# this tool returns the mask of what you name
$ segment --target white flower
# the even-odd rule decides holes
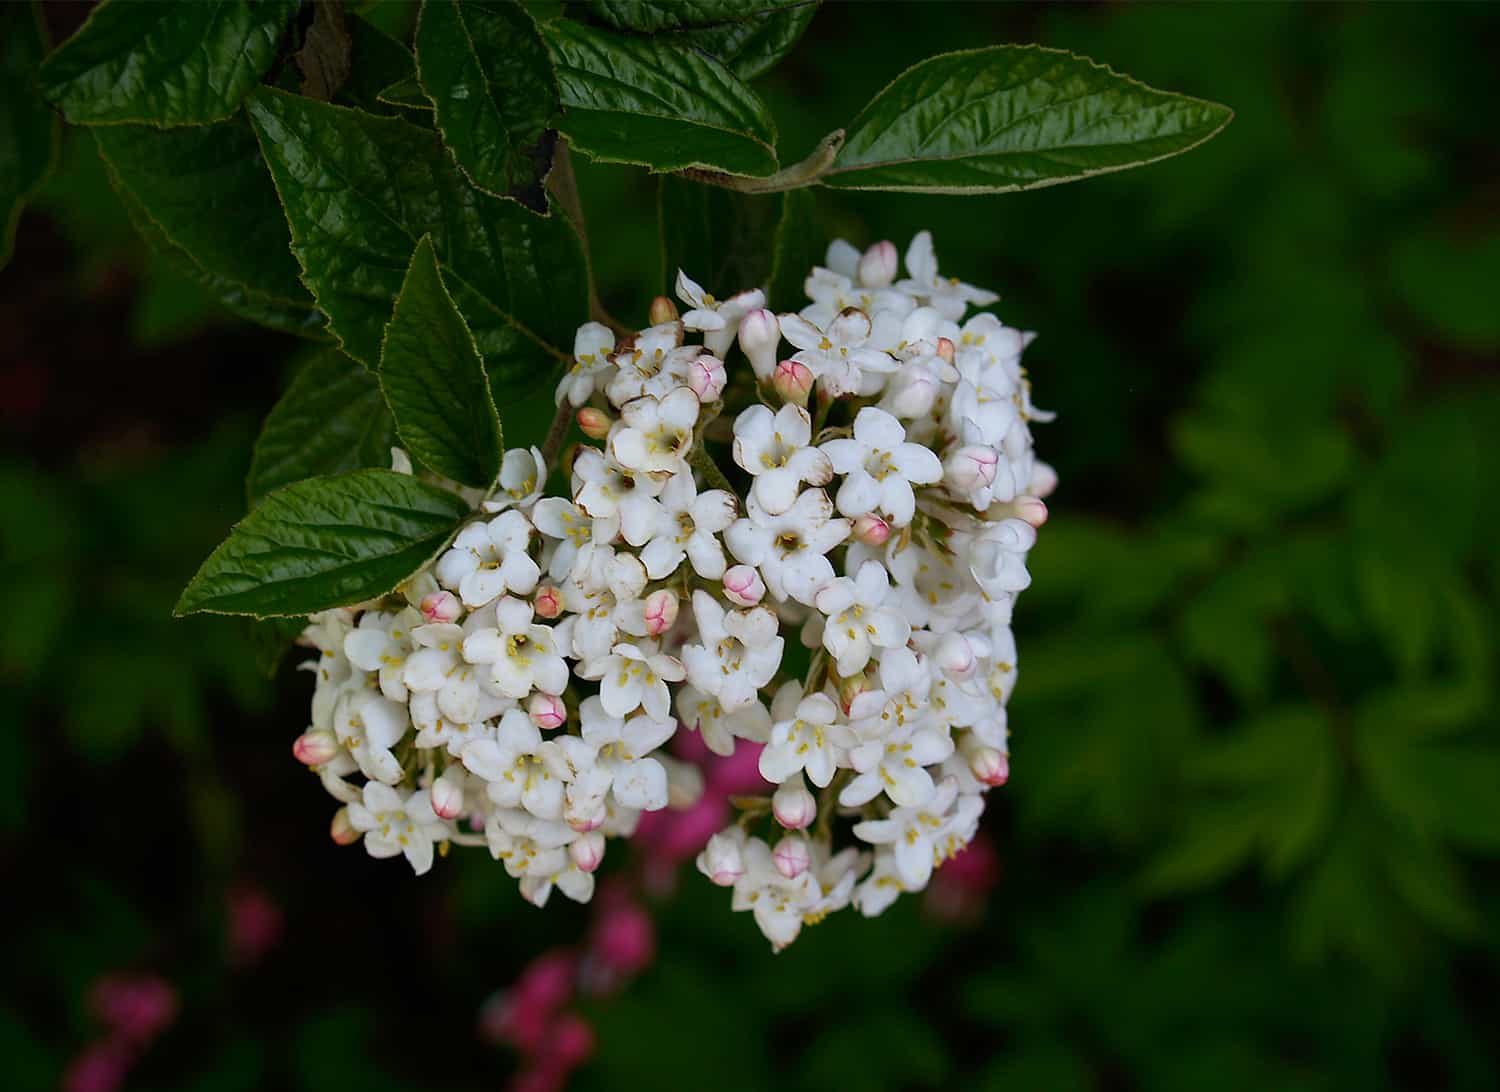
[[[705,347],[715,356],[721,358],[733,342],[740,320],[747,314],[764,306],[765,294],[760,288],[746,291],[722,301],[716,300],[679,268],[675,285],[676,295],[691,308],[680,319],[686,328],[702,332]]]
[[[348,805],[349,819],[354,828],[363,833],[366,850],[374,858],[385,858],[404,855],[417,875],[425,874],[431,867],[434,857],[434,842],[444,840],[448,833],[447,825],[439,821],[432,809],[427,791],[423,790],[404,795],[384,783],[370,782],[364,786],[361,800]]]
[[[522,897],[538,908],[544,907],[553,889],[557,889],[574,902],[587,903],[592,899],[595,888],[595,880],[593,875],[580,869],[571,861],[566,869],[548,876],[528,875],[521,878],[519,888]]]
[[[800,350],[791,358],[809,368],[825,392],[835,396],[860,393],[866,374],[881,375],[895,371],[898,364],[889,354],[866,345],[873,329],[869,315],[856,308],[848,308],[837,314],[823,330],[798,315],[784,314],[778,317],[782,336]]]
[[[743,854],[746,837],[743,830],[736,826],[712,835],[705,847],[698,856],[695,863],[698,870],[718,886],[731,886],[745,873]]]
[[[678,718],[686,729],[698,731],[709,750],[718,755],[728,757],[735,752],[735,738],[761,743],[766,742],[771,726],[770,716],[762,702],[755,701],[726,713],[718,698],[688,684],[679,690],[676,705]]]
[[[836,503],[840,513],[851,518],[876,510],[884,512],[896,526],[909,524],[915,511],[914,485],[932,484],[942,480],[943,468],[937,456],[925,447],[906,441],[906,431],[897,418],[877,407],[864,407],[854,420],[852,438],[834,439],[822,445],[835,470],[845,476],[837,494]]]
[[[630,554],[601,547],[593,549],[585,572],[576,570],[566,598],[574,611],[572,634],[572,653],[587,663],[608,655],[622,630],[634,636],[646,636],[645,603],[639,597],[647,582],[646,570],[639,559]]]
[[[747,504],[747,516],[735,522],[725,531],[725,541],[738,561],[758,567],[771,593],[780,601],[789,597],[810,605],[817,590],[833,579],[833,569],[825,554],[849,538],[850,524],[847,519],[833,518],[833,504],[821,489],[810,489],[803,492],[783,514],[771,515],[752,497]]]
[[[675,658],[662,652],[655,641],[642,641],[638,643],[619,643],[614,646],[612,654],[579,669],[582,677],[600,680],[601,687],[600,698],[605,712],[614,717],[627,716],[638,708],[644,708],[653,719],[664,720],[670,715],[670,698],[667,682],[681,682],[685,676],[683,665]]]
[[[760,688],[769,682],[780,665],[784,644],[775,614],[763,607],[742,611],[727,611],[703,590],[696,590],[693,595],[693,612],[698,625],[698,642],[683,646],[683,661],[692,684],[705,693],[715,695],[725,712],[732,712],[753,702]]]
[[[339,741],[355,759],[361,772],[373,781],[395,784],[401,779],[402,770],[391,749],[405,734],[410,723],[407,707],[368,689],[344,693],[334,707],[333,728]]]
[[[511,709],[502,718],[495,738],[474,741],[465,746],[460,757],[465,767],[488,782],[487,791],[491,800],[505,808],[521,807],[542,819],[561,820],[563,813],[564,781],[571,773],[562,751],[556,742],[543,740],[537,727],[523,710]]]
[[[852,902],[862,915],[869,918],[879,916],[907,889],[902,882],[894,854],[888,845],[881,845],[875,855],[874,865],[870,873],[858,886],[852,895]]]
[[[580,550],[591,542],[606,542],[613,538],[617,528],[612,520],[595,520],[567,499],[558,497],[547,497],[538,501],[532,510],[531,517],[536,529],[544,535],[558,541],[548,561],[547,574],[554,580],[563,580],[569,576]]]
[[[927,766],[940,762],[953,752],[955,746],[947,732],[910,722],[882,738],[859,744],[849,752],[849,761],[858,775],[843,788],[838,797],[841,807],[856,807],[869,802],[883,790],[894,804],[906,806],[924,803],[933,793],[933,782]]]
[[[593,393],[600,378],[612,371],[609,355],[614,349],[615,337],[608,327],[596,322],[589,322],[580,326],[575,336],[573,365],[558,384],[554,400],[560,405],[565,399],[575,408],[584,405]]]
[[[495,496],[483,503],[484,510],[491,512],[500,512],[512,507],[526,510],[540,498],[547,479],[547,468],[540,449],[533,446],[528,449],[516,448],[505,451],[497,483],[498,489]]]
[[[781,720],[772,726],[770,740],[759,756],[759,769],[762,776],[774,783],[783,783],[805,770],[809,779],[820,788],[827,788],[839,766],[847,766],[847,752],[858,743],[851,729],[839,722],[838,706],[825,694],[815,693],[803,698],[791,719]]]
[[[508,597],[496,605],[495,628],[479,628],[464,640],[461,653],[469,663],[489,665],[494,686],[505,696],[520,699],[527,697],[534,688],[550,694],[560,694],[566,688],[569,672],[550,627],[533,624],[533,608],[529,602]]]
[[[437,707],[443,718],[458,723],[468,723],[478,719],[480,704],[480,688],[477,674],[462,657],[461,645],[471,629],[450,623],[434,623],[415,627],[411,637],[418,648],[407,658],[403,671],[403,681],[410,691],[434,692]],[[483,621],[487,615],[476,614],[473,618]]]
[[[957,278],[940,278],[931,233],[924,230],[915,236],[905,256],[905,263],[910,277],[896,283],[897,288],[914,296],[921,302],[933,307],[945,317],[953,321],[959,320],[970,303],[985,306],[998,300],[997,294],[960,282]]]
[[[949,818],[948,814],[957,797],[957,783],[951,779],[946,779],[921,806],[905,806],[894,808],[886,819],[865,821],[855,824],[853,834],[872,845],[891,845],[898,877],[906,890],[920,890],[926,886],[934,866],[944,855],[937,846]]]
[[[775,868],[769,847],[759,839],[749,839],[742,850],[744,872],[734,883],[732,907],[735,911],[751,910],[759,928],[777,951],[794,941],[802,928],[804,911],[815,903],[822,893],[810,871],[789,880]]]
[[[650,754],[674,735],[675,725],[671,719],[640,714],[626,718],[610,714],[598,696],[583,701],[580,710],[582,736],[560,737],[557,741],[575,772],[575,781],[591,795],[602,796],[607,790],[624,807],[643,810],[660,810],[668,803],[668,780],[665,768]]]
[[[492,856],[503,863],[509,876],[518,879],[525,877],[549,878],[567,870],[571,864],[565,847],[578,835],[565,824],[539,818],[525,811],[515,809],[497,808],[486,821],[485,834]]]
[[[726,562],[722,546],[715,536],[725,530],[737,516],[737,505],[733,496],[722,490],[710,490],[699,494],[691,473],[678,473],[668,480],[660,496],[652,537],[642,550],[640,558],[650,579],[662,579],[675,571],[685,556],[689,559],[695,572],[706,580],[719,580],[724,576]]]
[[[796,500],[799,482],[821,487],[832,478],[833,467],[827,455],[811,446],[811,419],[806,410],[796,405],[786,404],[773,414],[767,406],[755,404],[743,411],[734,422],[733,456],[737,464],[754,477],[751,494],[769,514],[778,515],[786,511]]]
[[[854,578],[838,577],[819,591],[814,600],[814,606],[828,618],[822,634],[822,644],[835,659],[839,674],[848,677],[863,669],[876,648],[896,648],[905,645],[911,634],[911,625],[899,611],[885,607],[890,591],[889,575],[878,561],[868,560],[861,565]]]
[[[672,321],[643,330],[620,346],[612,357],[617,369],[615,374],[609,381],[605,392],[613,405],[622,406],[631,400],[648,394],[660,396],[685,382],[689,365],[701,351],[695,346],[682,347],[683,327],[681,321]]]
[[[471,523],[460,532],[452,546],[437,562],[436,575],[442,586],[458,592],[465,605],[471,608],[482,606],[507,593],[528,594],[535,588],[541,570],[527,552],[532,528],[525,516],[516,511],[509,511],[486,523]]]
[[[579,450],[573,466],[574,494],[576,505],[594,520],[617,520],[622,536],[633,545],[641,545],[648,541],[655,523],[655,499],[664,488],[665,481],[646,473],[637,473],[621,466],[612,459],[591,448]]]
[[[412,646],[411,629],[420,623],[420,616],[416,611],[409,609],[394,613],[366,611],[355,628],[344,638],[343,649],[350,662],[362,671],[378,672],[380,689],[385,696],[394,702],[405,702],[407,694],[402,678],[404,665]]]
[[[623,426],[613,431],[609,443],[611,453],[622,468],[639,473],[658,474],[686,473],[685,457],[692,444],[694,428],[701,408],[698,398],[690,388],[681,385],[660,399],[646,395],[626,403],[622,410]]]

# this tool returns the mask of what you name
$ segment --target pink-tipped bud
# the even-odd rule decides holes
[[[916,420],[929,414],[936,403],[938,392],[938,384],[931,374],[924,371],[917,371],[900,377],[900,382],[893,384],[886,403],[893,415],[905,420]]]
[[[347,807],[342,807],[334,815],[330,825],[330,836],[335,843],[342,846],[351,845],[360,839],[361,833],[354,827]]]
[[[299,762],[311,767],[320,766],[330,761],[339,753],[339,743],[334,733],[326,730],[309,730],[297,738],[293,745],[293,755]]]
[[[759,309],[747,313],[740,321],[738,339],[741,348],[750,363],[758,380],[765,381],[771,378],[777,367],[777,350],[781,339],[778,320],[773,313],[765,309]]]
[[[849,714],[853,703],[858,696],[870,689],[870,681],[863,670],[850,676],[839,678],[837,687],[840,703],[845,714]]]
[[[853,537],[863,544],[877,547],[883,545],[890,539],[891,527],[888,521],[873,512],[857,517],[853,525]]]
[[[935,659],[937,664],[943,672],[956,681],[963,681],[972,677],[977,670],[978,660],[971,644],[962,634],[951,632],[941,638],[936,650]]]
[[[584,407],[577,412],[577,422],[581,431],[590,439],[603,440],[608,436],[614,420],[610,415],[595,407]]]
[[[894,244],[886,239],[872,245],[860,258],[857,269],[857,276],[863,286],[873,288],[884,288],[892,283],[898,269],[898,253]]]
[[[806,872],[811,862],[811,854],[806,841],[802,836],[787,835],[780,840],[772,850],[772,860],[778,872],[788,879],[794,879]]]
[[[740,842],[730,834],[719,833],[712,836],[696,861],[697,869],[717,886],[732,886],[744,873],[745,869]]]
[[[997,749],[985,746],[968,749],[967,756],[970,769],[977,780],[988,786],[997,787],[1006,783],[1009,773],[1008,756]]]
[[[532,723],[541,730],[555,730],[566,724],[568,717],[567,707],[561,697],[538,692],[533,695],[528,703],[527,711]]]
[[[462,614],[463,608],[458,598],[448,591],[436,591],[423,597],[419,605],[419,609],[427,623],[452,623]]]
[[[761,576],[754,567],[746,565],[734,565],[726,571],[723,578],[723,584],[726,597],[739,606],[752,607],[759,603],[766,594],[766,586]]]
[[[1016,516],[1035,528],[1039,528],[1047,521],[1049,513],[1046,505],[1040,498],[1033,496],[1022,496],[1015,498],[1014,505]]]
[[[1056,488],[1059,480],[1056,470],[1050,465],[1039,460],[1034,463],[1029,488],[1029,493],[1038,498],[1047,498]]]
[[[433,783],[430,791],[431,805],[434,812],[440,819],[451,820],[460,816],[464,809],[464,791],[461,771],[449,770],[437,778]]]
[[[956,350],[955,346],[952,340],[946,337],[941,337],[937,339],[936,348],[936,355],[947,363],[952,364],[955,358]]]
[[[702,403],[710,403],[718,399],[725,386],[727,377],[724,363],[716,357],[708,355],[697,357],[689,366],[687,384]]]
[[[581,835],[568,846],[570,858],[579,870],[588,873],[595,871],[604,859],[606,843],[605,835],[596,830]]]
[[[651,302],[648,313],[650,326],[656,326],[677,321],[680,315],[677,305],[673,300],[665,296],[657,296]]]
[[[994,449],[981,445],[965,445],[949,455],[944,465],[945,481],[959,493],[966,494],[978,488],[992,485],[997,474],[999,455]]]
[[[564,608],[562,592],[556,586],[544,585],[537,589],[533,601],[533,608],[537,617],[550,620],[556,618],[562,613]]]
[[[604,798],[600,796],[591,796],[576,800],[570,798],[565,801],[564,818],[567,825],[573,830],[580,833],[587,833],[601,827],[607,818],[607,810]]]
[[[772,797],[772,806],[775,819],[783,827],[789,830],[802,830],[809,826],[817,816],[816,800],[799,776],[780,785]]]
[[[645,622],[649,636],[659,636],[669,630],[675,623],[679,615],[680,603],[678,596],[672,590],[663,588],[658,590],[647,597],[645,604]]]
[[[804,364],[791,360],[783,360],[776,366],[772,380],[772,387],[786,403],[806,407],[814,382],[814,376]]]

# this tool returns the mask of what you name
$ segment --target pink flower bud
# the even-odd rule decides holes
[[[434,781],[431,788],[431,805],[434,812],[440,819],[449,820],[456,818],[463,812],[464,802],[464,793],[461,773],[454,777],[446,772]]]
[[[867,513],[857,518],[853,525],[853,538],[864,544],[877,547],[883,545],[890,539],[891,527],[887,520],[874,513]]]
[[[591,439],[602,440],[608,436],[613,420],[610,415],[599,409],[592,407],[584,407],[577,412],[577,420],[580,430]]]
[[[462,613],[462,605],[458,598],[448,591],[437,591],[423,597],[419,605],[419,609],[427,623],[453,623]]]
[[[886,239],[871,246],[860,258],[857,269],[857,276],[863,286],[873,288],[883,288],[889,286],[893,281],[898,268],[898,254],[895,245]]]
[[[714,356],[706,355],[699,357],[690,364],[687,384],[702,403],[710,403],[718,399],[726,383],[726,373],[724,363]]]
[[[937,647],[935,658],[938,665],[948,676],[956,681],[962,681],[972,677],[977,669],[978,661],[970,642],[960,633],[951,632],[943,636]]]
[[[772,860],[778,872],[788,879],[794,879],[804,873],[811,863],[811,855],[806,841],[802,836],[787,835],[780,840],[772,851]]]
[[[746,565],[734,565],[726,571],[723,578],[723,584],[726,597],[739,606],[748,607],[754,606],[760,602],[766,593],[766,585],[758,572],[754,567]]]
[[[803,830],[816,819],[817,808],[815,799],[803,783],[800,776],[779,786],[772,798],[773,813],[776,820],[782,827],[791,830]]]
[[[297,738],[293,745],[293,755],[300,762],[308,766],[320,766],[332,760],[339,752],[339,743],[334,733],[326,730],[310,730]]]
[[[1058,476],[1054,468],[1048,464],[1039,460],[1034,463],[1029,488],[1029,493],[1038,498],[1046,498],[1054,491],[1058,483]]]
[[[559,616],[564,609],[561,589],[551,585],[544,585],[537,589],[533,602],[533,608],[536,616],[545,619],[553,619]]]
[[[564,820],[569,827],[576,832],[587,833],[595,830],[602,825],[607,817],[607,810],[603,796],[591,796],[576,800],[570,798],[565,801]]]
[[[757,379],[761,381],[769,380],[776,369],[777,348],[780,342],[780,332],[778,320],[773,313],[765,309],[758,309],[747,313],[740,321],[738,336],[740,347],[751,364]]]
[[[178,1011],[178,995],[173,986],[164,979],[154,974],[112,976],[97,981],[90,992],[89,1000],[95,1015],[106,1028],[133,1043],[144,1044],[152,1040],[172,1023]]]
[[[985,746],[979,746],[968,749],[967,754],[970,769],[977,780],[986,785],[995,787],[1005,784],[1009,776],[1008,756],[997,749]]]
[[[952,364],[955,358],[956,350],[955,346],[951,339],[944,337],[938,337],[936,344],[936,355],[947,363]]]
[[[360,832],[354,827],[350,818],[347,807],[342,807],[334,814],[330,827],[330,834],[333,841],[337,844],[343,846],[350,845],[358,841],[361,836]]]
[[[791,360],[783,360],[776,366],[772,380],[773,389],[788,403],[806,407],[814,382],[814,378],[810,370],[802,363]]]
[[[719,833],[713,835],[697,859],[697,868],[717,886],[732,886],[745,871],[740,841],[731,834]]]
[[[1046,505],[1039,497],[1024,495],[1016,498],[1013,503],[1017,517],[1029,524],[1034,528],[1039,528],[1047,521],[1049,513]]]
[[[595,1048],[595,1036],[591,1025],[580,1016],[570,1012],[562,1015],[557,1021],[547,1048],[546,1060],[564,1074],[580,1065],[591,1056]],[[556,1087],[562,1087],[560,1082]]]
[[[532,695],[528,703],[527,711],[532,723],[542,730],[555,730],[567,723],[568,713],[566,705],[560,697],[539,692]]]
[[[568,845],[569,855],[578,869],[584,872],[594,872],[604,860],[606,842],[605,836],[596,830],[583,834]]]
[[[651,326],[656,326],[677,321],[680,316],[676,303],[667,296],[657,296],[652,301],[649,308],[649,322]]]
[[[671,628],[677,620],[680,609],[680,601],[673,590],[663,588],[652,593],[647,598],[645,604],[645,622],[649,636],[659,636]]]
[[[958,493],[967,494],[982,486],[993,484],[997,472],[999,456],[993,449],[982,445],[966,445],[950,454],[944,464],[945,479]]]

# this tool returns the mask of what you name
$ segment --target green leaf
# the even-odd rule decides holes
[[[251,128],[242,117],[218,124],[171,130],[129,125],[98,127],[92,132],[116,189],[142,233],[157,247],[186,260],[188,268],[231,308],[267,324],[296,333],[317,333],[324,321],[303,283],[284,228],[278,199]]]
[[[780,216],[775,230],[772,251],[772,266],[767,288],[767,306],[777,312],[800,310],[806,299],[804,285],[809,270],[825,261],[827,234],[817,213],[817,203],[814,193],[808,188],[790,190],[782,194]]]
[[[295,1],[282,0],[104,0],[78,31],[42,64],[41,82],[44,93],[73,124],[145,123],[164,127],[201,124],[227,119],[273,61]]]
[[[332,347],[317,353],[300,369],[278,403],[271,410],[256,441],[246,485],[250,507],[280,487],[308,478],[370,467],[388,467],[396,430],[376,377]]]
[[[419,81],[436,109],[436,125],[457,164],[476,187],[492,195],[512,198],[533,211],[546,214],[548,203],[543,184],[550,171],[556,138],[555,123],[559,109],[557,82],[542,39],[532,18],[516,3],[469,0],[462,4],[440,1],[423,5],[415,36]]]
[[[644,165],[658,172],[702,167],[739,175],[762,176],[776,171],[775,127],[765,103],[717,60],[662,38],[626,38],[566,21],[545,26],[542,31],[555,62],[564,115],[561,128],[578,150],[600,161]]]
[[[679,32],[676,37],[717,58],[742,80],[754,79],[770,70],[788,54],[807,29],[818,9],[817,0],[750,14],[741,21],[687,29]]]
[[[662,30],[742,22],[754,16],[806,5],[807,0],[588,0],[588,8],[605,22],[619,29],[650,33]]]
[[[444,547],[470,506],[455,494],[393,471],[371,469],[296,482],[270,495],[235,526],[228,538],[206,560],[183,593],[173,613],[180,615],[203,612],[251,615],[257,617],[304,615],[338,606],[356,604],[390,593]]]
[[[59,145],[58,123],[54,113],[38,95],[35,84],[38,67],[47,47],[38,8],[30,3],[13,2],[0,7],[0,269],[8,262],[19,217],[25,200],[44,180],[56,159]]]
[[[378,101],[388,105],[431,113],[434,109],[432,102],[426,96],[415,74],[396,81],[387,86],[378,93]]]
[[[262,88],[251,97],[248,108],[291,226],[293,252],[345,352],[371,369],[377,368],[384,331],[417,240],[430,233],[449,289],[471,328],[494,387],[509,397],[539,384],[551,373],[546,358],[568,359],[576,326],[587,317],[587,283],[581,244],[566,217],[539,218],[510,202],[478,192],[460,175],[435,134],[400,119],[383,118]]]
[[[1440,233],[1431,230],[1401,238],[1389,257],[1389,275],[1402,302],[1424,326],[1447,342],[1473,353],[1494,353],[1500,346],[1500,310],[1493,306],[1493,286],[1500,277],[1500,232],[1455,227]]]
[[[473,337],[444,285],[430,236],[424,236],[417,246],[386,332],[380,363],[380,382],[403,444],[416,460],[438,473],[468,486],[487,487],[498,477],[502,450],[501,426]]]
[[[395,116],[395,105],[382,102],[379,96],[388,86],[409,79],[415,89],[415,61],[411,51],[404,43],[392,37],[365,19],[352,15],[346,20],[350,36],[352,68],[347,79],[335,97],[335,102],[356,107],[372,113]],[[423,98],[422,106],[430,110],[430,104]]]
[[[935,56],[908,69],[878,94],[848,127],[848,137],[824,183],[843,188],[962,194],[1006,192],[1042,187],[1137,166],[1179,154],[1209,139],[1228,123],[1233,111],[1214,103],[1158,91],[1077,55],[1044,47],[1005,45]]]

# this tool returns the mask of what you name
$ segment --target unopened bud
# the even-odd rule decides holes
[[[956,681],[963,681],[973,676],[978,667],[978,660],[970,643],[962,634],[951,632],[941,638],[936,650],[935,660],[943,672]]]
[[[924,417],[931,411],[937,400],[938,384],[932,376],[924,371],[918,371],[903,377],[898,384],[894,384],[887,403],[892,413],[900,419],[913,420]]]
[[[704,354],[690,363],[687,384],[701,402],[706,404],[717,400],[724,389],[727,377],[724,363],[716,357]]]
[[[432,809],[440,819],[449,820],[457,818],[464,811],[464,791],[461,771],[450,770],[441,775],[433,782],[430,792]]]
[[[559,697],[538,692],[533,695],[528,703],[528,714],[533,724],[541,730],[554,730],[563,726],[567,722],[568,714],[564,701]]]
[[[740,347],[751,364],[757,379],[763,382],[771,378],[777,367],[777,351],[780,341],[780,330],[777,318],[770,310],[758,309],[747,313],[740,321],[738,336]]]
[[[552,619],[558,617],[564,609],[562,591],[554,585],[544,585],[538,588],[533,600],[533,608],[536,615],[544,619]]]
[[[580,1065],[590,1057],[594,1051],[596,1041],[592,1026],[580,1016],[570,1012],[563,1013],[554,1026],[547,1046],[546,1063],[556,1066],[556,1072],[567,1073]],[[556,1086],[546,1082],[554,1079],[549,1077],[528,1087],[544,1088]],[[554,1071],[543,1069],[532,1072],[550,1073]],[[517,1082],[513,1087],[521,1087],[521,1082]]]
[[[342,846],[350,845],[359,840],[361,834],[352,824],[347,807],[342,807],[334,814],[330,827],[330,835],[335,843]]]
[[[696,861],[697,869],[717,886],[731,886],[743,875],[745,870],[740,843],[731,834],[719,833],[712,836]]]
[[[853,537],[863,544],[876,547],[884,545],[890,539],[891,529],[889,522],[873,512],[859,516],[853,523]]]
[[[676,593],[669,589],[664,588],[658,590],[647,597],[645,604],[645,622],[649,636],[659,636],[671,628],[679,616],[680,602]]]
[[[772,860],[778,872],[788,879],[793,879],[805,873],[811,862],[811,855],[806,841],[802,836],[788,835],[780,840],[772,851]]]
[[[606,840],[602,833],[596,830],[583,834],[572,842],[568,848],[571,859],[579,870],[587,873],[595,871],[602,862],[605,854]]]
[[[766,585],[755,567],[741,564],[730,567],[724,574],[723,584],[726,597],[739,606],[748,607],[754,606],[760,602],[766,593]]]
[[[806,407],[814,382],[814,377],[809,369],[802,363],[792,360],[783,360],[776,366],[772,380],[773,389],[789,404]]]
[[[585,833],[592,831],[603,825],[608,815],[604,796],[589,796],[579,799],[567,798],[565,802],[564,819],[567,825],[576,832]]]
[[[1047,521],[1049,513],[1046,505],[1039,497],[1024,495],[1015,498],[1013,505],[1017,517],[1029,524],[1034,528],[1039,528]]]
[[[954,361],[956,351],[955,346],[951,339],[944,337],[939,337],[936,343],[936,355],[947,363],[952,364]]]
[[[994,482],[998,466],[998,453],[991,448],[981,445],[965,445],[949,455],[944,465],[945,479],[957,492],[966,494],[982,486],[988,486]]]
[[[605,439],[608,435],[614,420],[608,414],[595,407],[584,407],[577,412],[577,420],[580,430],[589,438],[599,440]]]
[[[1005,784],[1009,776],[1008,756],[997,749],[985,746],[969,748],[966,754],[971,771],[977,780],[988,786],[995,787]]]
[[[458,598],[448,591],[436,591],[425,596],[420,600],[419,609],[427,623],[452,623],[461,615],[463,608]]]
[[[772,806],[775,819],[783,827],[790,830],[803,830],[816,819],[817,808],[815,799],[799,775],[793,780],[789,780],[778,787],[772,798]]]
[[[1029,488],[1030,494],[1043,499],[1050,495],[1058,485],[1058,476],[1056,470],[1050,465],[1039,460],[1034,463]]]
[[[871,246],[860,258],[857,269],[857,275],[862,286],[873,288],[883,288],[889,286],[894,279],[898,268],[898,254],[895,245],[886,239]]]
[[[308,766],[320,766],[330,761],[338,754],[340,744],[333,732],[315,729],[304,733],[296,739],[293,745],[293,754],[298,761]]]
[[[680,314],[676,304],[671,298],[664,296],[657,296],[652,301],[649,308],[649,322],[652,327],[679,320]]]
[[[837,687],[840,703],[844,712],[848,714],[856,698],[870,689],[870,681],[863,670],[850,676],[839,678]]]

